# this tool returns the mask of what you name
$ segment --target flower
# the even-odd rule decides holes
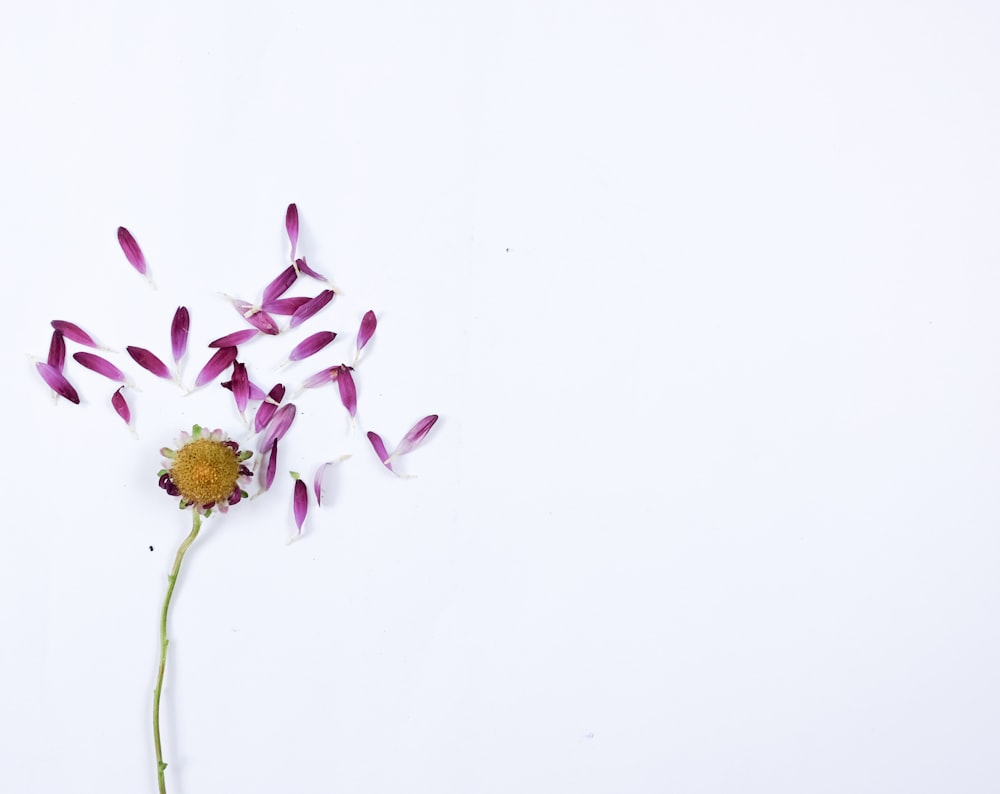
[[[179,496],[181,509],[188,507],[207,516],[215,506],[223,513],[248,495],[240,486],[249,484],[252,473],[243,463],[253,455],[251,451],[241,451],[237,442],[233,441],[219,428],[208,433],[195,424],[191,433],[181,433],[178,442],[178,449],[162,448],[165,468],[159,471],[159,486],[170,496]]]

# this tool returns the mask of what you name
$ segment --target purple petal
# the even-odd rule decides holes
[[[168,368],[160,359],[151,352],[143,348],[132,346],[127,346],[126,350],[136,363],[153,374],[166,379],[172,379]]]
[[[274,443],[281,439],[286,434],[292,423],[296,414],[296,407],[294,403],[289,403],[277,409],[268,427],[267,432],[259,448],[262,450],[266,450]]]
[[[173,356],[175,362],[179,362],[186,352],[190,322],[190,317],[188,309],[182,306],[177,308],[171,326],[171,339]]]
[[[340,365],[337,378],[338,386],[342,402],[352,418],[356,417],[357,401],[356,387],[351,374],[351,368],[345,365]]]
[[[281,316],[288,316],[292,315],[302,306],[312,300],[307,297],[290,297],[288,298],[279,298],[265,303],[262,307],[263,310],[269,313]]]
[[[305,483],[297,474],[293,473],[293,477],[295,481],[293,497],[293,512],[298,531],[300,537],[302,530],[302,525],[305,519],[308,509],[308,491]]]
[[[314,477],[314,490],[317,506],[321,506],[322,482],[326,471],[333,462],[331,461],[327,461],[319,466]]]
[[[376,330],[377,320],[374,311],[370,310],[363,317],[359,330],[357,338],[357,353],[359,354],[368,342]]]
[[[292,284],[296,281],[298,274],[294,266],[290,265],[277,276],[263,291],[262,304],[266,304],[278,298],[288,290]]]
[[[73,354],[73,358],[83,366],[114,381],[125,382],[127,379],[124,374],[115,365],[98,355],[81,351]]]
[[[303,257],[295,260],[295,265],[301,273],[304,273],[316,280],[326,282],[329,280],[308,266],[306,259]]]
[[[399,456],[404,455],[416,448],[424,439],[439,418],[438,415],[429,415],[420,420],[408,431],[394,451],[392,456]]]
[[[279,329],[273,318],[259,307],[238,299],[231,299],[234,307],[244,318],[249,323],[262,332],[269,335],[278,335]]]
[[[262,490],[264,491],[269,490],[273,483],[276,471],[278,448],[278,444],[276,440],[266,452],[267,462]]]
[[[255,432],[259,433],[269,424],[275,413],[281,400],[285,393],[285,387],[279,383],[272,388],[267,397],[258,408],[255,417],[254,426]]]
[[[125,423],[130,425],[131,421],[131,416],[129,407],[122,393],[121,393],[125,386],[121,386],[112,396],[111,401],[115,410]]]
[[[286,210],[286,229],[291,245],[291,257],[294,261],[299,232],[299,223],[297,207],[295,203],[291,203]]]
[[[58,330],[54,330],[51,338],[47,361],[48,364],[61,372],[64,366],[66,350],[65,342],[63,333]]]
[[[236,405],[242,415],[245,411],[246,407],[251,395],[250,385],[245,364],[237,361],[233,363],[233,375],[231,383]]]
[[[95,348],[99,347],[89,334],[84,331],[78,326],[68,321],[54,320],[50,322],[54,329],[61,332],[65,337],[76,343]]]
[[[339,366],[332,366],[318,372],[306,379],[302,385],[301,389],[315,388],[338,379],[339,370]]]
[[[80,401],[78,394],[72,385],[68,381],[61,372],[54,367],[46,363],[41,362],[37,362],[36,367],[40,375],[49,387],[61,396],[78,405]]]
[[[124,227],[119,227],[117,233],[119,242],[126,257],[129,262],[140,274],[145,275],[147,271],[147,266],[142,251],[131,233]]]
[[[292,314],[289,324],[290,329],[296,327],[316,314],[330,302],[334,298],[335,294],[333,290],[325,290],[304,304]]]
[[[248,381],[249,389],[249,400],[259,401],[264,400],[266,396],[262,389],[256,385],[252,381]],[[219,385],[233,392],[232,379],[228,381],[222,382]]]
[[[380,436],[376,432],[368,431],[367,436],[374,450],[383,464],[388,470],[393,471],[392,465],[389,460],[389,456],[384,443]]]
[[[213,380],[223,371],[227,368],[235,361],[238,352],[236,347],[226,347],[218,349],[204,366],[195,380],[195,387],[198,388]]]
[[[294,361],[302,360],[317,353],[331,343],[336,337],[336,332],[322,331],[309,336],[295,347],[288,356],[289,360]]]
[[[243,344],[256,336],[260,333],[257,329],[253,328],[234,332],[212,341],[207,346],[211,348],[217,348],[234,346],[238,346]]]

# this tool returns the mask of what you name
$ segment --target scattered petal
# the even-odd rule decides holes
[[[290,472],[295,482],[294,486],[293,501],[293,513],[297,528],[297,536],[301,536],[302,532],[302,526],[307,514],[308,508],[308,491],[305,483],[297,472]]]
[[[122,393],[123,386],[113,393],[111,400],[114,409],[127,425],[131,425],[131,415],[129,407]]]
[[[337,335],[335,332],[321,331],[310,336],[297,345],[290,353],[288,357],[290,361],[299,361],[313,355],[323,349],[333,341]]]
[[[64,398],[76,404],[80,402],[79,395],[63,374],[54,367],[46,363],[41,362],[37,362],[36,367],[41,377],[51,389]]]
[[[392,465],[389,459],[389,455],[382,439],[376,432],[368,431],[367,436],[374,450],[385,467],[390,471],[394,472]]]
[[[188,309],[182,306],[177,308],[171,326],[171,339],[173,356],[175,363],[179,362],[186,352],[190,322],[190,317]]]
[[[282,271],[263,291],[262,304],[266,304],[277,299],[289,289],[292,284],[296,281],[298,274],[294,266],[290,265]]]
[[[329,289],[322,292],[304,304],[292,314],[289,324],[290,329],[296,327],[317,313],[328,304],[333,299],[335,295],[334,291]]]
[[[299,271],[319,281],[327,282],[329,280],[324,276],[323,276],[308,266],[306,259],[303,257],[295,260],[295,265]]]
[[[351,457],[348,453],[335,460],[329,461],[323,463],[318,467],[314,477],[313,485],[317,506],[321,506],[322,502],[322,486],[324,477],[328,468],[335,464],[343,461]]]
[[[132,346],[127,346],[126,350],[136,363],[156,376],[167,379],[172,379],[168,368],[160,359],[151,352],[143,348]]]
[[[281,316],[291,316],[302,306],[312,300],[307,297],[290,297],[288,298],[279,298],[265,303],[262,307],[263,310],[269,313]]]
[[[258,408],[255,417],[254,426],[255,432],[259,433],[269,424],[285,394],[285,387],[279,383],[268,393],[267,397]]]
[[[251,395],[250,385],[245,364],[236,360],[233,364],[233,374],[231,384],[237,408],[242,415],[245,411],[246,407]]]
[[[198,388],[215,379],[218,375],[232,364],[235,360],[238,352],[236,347],[227,347],[218,349],[204,366],[198,375],[195,381],[195,387]]]
[[[270,335],[278,335],[279,329],[275,321],[270,315],[259,308],[243,301],[233,299],[233,304],[247,322],[263,333]]]
[[[357,399],[356,386],[351,374],[352,368],[345,365],[340,365],[338,369],[338,375],[337,382],[342,402],[351,417],[354,418],[357,410]]]
[[[260,446],[260,450],[267,450],[274,443],[278,441],[286,434],[292,423],[296,415],[296,407],[294,403],[289,403],[278,408],[268,426],[266,434]]]
[[[125,255],[130,264],[142,275],[146,275],[147,271],[147,265],[143,254],[138,244],[130,232],[124,227],[119,227],[117,232],[118,240]]]
[[[66,347],[63,333],[58,330],[53,330],[47,359],[47,363],[62,373],[65,361]]]
[[[127,379],[122,371],[113,364],[102,357],[95,354],[81,351],[73,354],[73,358],[83,366],[114,381],[124,383]]]
[[[234,332],[214,340],[207,345],[211,348],[232,347],[241,345],[257,336],[261,332],[254,328]]]
[[[392,454],[393,457],[405,455],[417,447],[424,439],[439,418],[438,415],[429,415],[420,420],[408,431]]]
[[[377,325],[377,319],[374,311],[370,310],[363,317],[358,333],[356,347],[357,354],[359,355],[374,333]]]
[[[295,260],[295,255],[299,233],[299,221],[297,207],[295,203],[290,203],[286,211],[286,229],[291,246],[291,259]]]
[[[54,329],[61,332],[65,337],[76,343],[95,348],[99,348],[99,345],[95,342],[91,336],[78,326],[68,321],[54,320],[50,322]]]
[[[273,483],[276,472],[278,449],[278,444],[276,440],[269,448],[267,455],[267,462],[262,490],[264,491],[269,490]]]
[[[249,400],[258,401],[264,400],[266,396],[262,389],[251,381],[248,380],[249,390]],[[232,379],[228,381],[222,382],[219,384],[228,390],[233,391]]]
[[[302,385],[301,389],[315,388],[333,381],[337,380],[339,372],[339,366],[331,366],[316,373],[305,380]]]

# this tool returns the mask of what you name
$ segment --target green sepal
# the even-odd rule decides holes
[[[202,427],[196,424],[192,426],[192,438],[197,439],[201,437],[202,431]]]
[[[164,469],[162,469],[157,472],[157,477],[161,477],[166,474],[168,473],[168,471]]]

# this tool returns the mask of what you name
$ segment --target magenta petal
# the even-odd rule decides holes
[[[151,352],[143,348],[132,346],[127,346],[126,350],[136,363],[153,374],[166,379],[172,379],[168,368],[160,359]]]
[[[41,362],[37,362],[36,367],[40,375],[49,387],[61,396],[73,403],[79,404],[80,400],[77,392],[62,373],[49,364]]]
[[[292,284],[296,281],[298,274],[294,266],[290,265],[277,276],[263,291],[262,304],[266,304],[278,298],[288,290]]]
[[[124,227],[119,227],[117,232],[118,240],[125,255],[130,264],[141,274],[145,275],[147,271],[147,266],[142,251],[131,233]]]
[[[182,306],[177,308],[171,326],[171,340],[173,356],[175,362],[179,362],[186,352],[190,322],[190,317],[188,309]]]
[[[294,476],[295,480],[293,498],[293,512],[299,535],[301,535],[302,529],[302,525],[306,517],[308,509],[308,491],[305,482],[301,480],[299,476]]]
[[[198,375],[195,381],[195,387],[198,388],[213,380],[223,371],[234,362],[238,353],[237,348],[233,347],[219,348],[204,366]]]
[[[127,425],[131,423],[131,416],[129,407],[122,393],[123,386],[113,393],[111,400],[112,405],[117,413]]]
[[[262,450],[266,450],[274,443],[280,440],[286,434],[292,423],[296,415],[296,407],[294,403],[290,403],[278,408],[267,429],[267,432],[259,448]]]
[[[292,314],[289,324],[290,329],[296,327],[317,313],[328,304],[334,298],[335,294],[333,290],[325,290],[304,304]]]
[[[249,389],[249,400],[258,401],[264,400],[266,396],[262,389],[251,381],[248,381]],[[220,382],[220,386],[228,390],[233,391],[233,387],[232,380]]]
[[[52,334],[47,360],[48,364],[61,372],[64,366],[66,350],[64,336],[61,331],[54,330]]]
[[[303,257],[295,260],[295,264],[299,271],[319,281],[327,282],[329,280],[324,276],[323,276],[308,266],[306,259]]]
[[[404,455],[416,448],[424,439],[439,418],[438,415],[429,415],[418,421],[406,434],[393,453],[393,456],[399,456]]]
[[[288,298],[280,298],[264,303],[262,309],[269,313],[281,316],[288,316],[292,315],[302,306],[312,300],[307,297],[290,297]]]
[[[276,471],[278,448],[278,444],[276,440],[268,449],[265,454],[267,459],[262,491],[269,490],[273,483]]]
[[[282,384],[278,384],[268,393],[267,397],[258,408],[255,416],[254,425],[255,432],[259,433],[268,425],[276,412],[279,404],[285,393],[285,388]]]
[[[339,366],[332,366],[318,372],[306,379],[302,385],[302,389],[311,388],[315,388],[338,379]]]
[[[253,328],[231,333],[225,336],[212,341],[208,345],[209,348],[233,347],[241,345],[255,337],[260,333],[257,329]]]
[[[271,316],[258,307],[241,300],[233,299],[232,302],[237,311],[243,316],[246,321],[263,333],[270,335],[276,335],[280,332],[277,324]]]
[[[313,355],[321,350],[331,343],[337,336],[335,332],[323,331],[314,334],[308,337],[296,346],[290,353],[288,357],[290,361],[299,361]]]
[[[114,381],[123,382],[127,380],[124,374],[115,365],[98,355],[81,351],[73,354],[73,358],[83,366]]]
[[[370,310],[363,317],[359,330],[357,338],[357,353],[360,353],[375,332],[377,324],[377,319],[374,311]]]
[[[233,375],[231,384],[237,408],[241,414],[245,412],[246,407],[251,395],[250,385],[245,364],[237,361],[233,363]]]
[[[291,245],[291,258],[295,260],[295,255],[299,233],[299,221],[297,207],[295,203],[290,203],[286,211],[286,229]]]
[[[351,368],[345,365],[341,365],[338,369],[338,376],[337,381],[342,402],[352,418],[356,417],[357,401],[356,387],[351,374]]]
[[[68,321],[54,320],[50,322],[54,329],[61,332],[65,337],[76,343],[95,348],[99,347],[89,334],[84,331],[78,326]]]
[[[389,456],[384,443],[380,436],[376,432],[368,431],[367,436],[374,450],[385,467],[393,472],[392,464],[389,460]]]

